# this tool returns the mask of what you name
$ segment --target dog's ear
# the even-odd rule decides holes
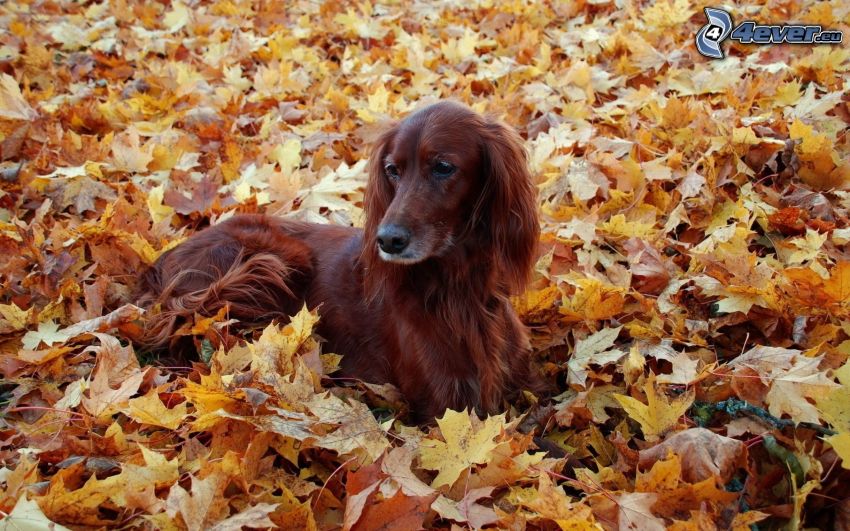
[[[525,289],[534,265],[540,230],[537,212],[537,192],[527,165],[527,159],[522,140],[514,129],[497,120],[488,120],[484,126],[485,183],[482,208],[493,249],[493,262],[499,270],[499,278],[512,293],[519,293]]]
[[[375,250],[375,239],[378,228],[393,198],[393,189],[385,175],[384,162],[389,146],[395,136],[397,124],[392,124],[378,139],[373,145],[368,166],[369,172],[368,181],[365,192],[364,205],[365,214],[363,250],[365,258],[368,264],[377,258]]]

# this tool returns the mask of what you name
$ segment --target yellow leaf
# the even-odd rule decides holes
[[[18,498],[17,502],[11,512],[0,520],[0,531],[40,531],[44,530],[59,531],[69,531],[69,529],[51,521],[45,516],[38,504],[34,501],[28,499],[25,493]]]
[[[820,152],[824,150],[829,150],[832,144],[826,135],[819,135],[814,133],[813,127],[808,126],[799,120],[795,120],[789,128],[789,134],[792,139],[797,140],[802,140],[798,150],[804,155],[812,155]]]
[[[164,190],[164,184],[160,184],[149,191],[146,202],[152,219],[154,223],[158,223],[166,219],[170,219],[173,215],[175,211],[172,207],[163,204]]]
[[[647,405],[632,397],[623,395],[614,395],[614,397],[626,411],[629,416],[640,424],[646,440],[651,442],[655,441],[678,424],[679,419],[690,407],[694,399],[693,389],[671,401],[664,395],[658,393],[655,384],[655,375],[651,373],[645,384],[644,389],[647,399]]]
[[[165,406],[160,399],[156,390],[152,390],[145,395],[141,397],[129,400],[127,407],[122,411],[126,414],[138,422],[154,426],[160,426],[169,429],[176,429],[184,419],[187,413],[187,409],[185,401],[176,405],[170,409]]]
[[[798,237],[776,246],[777,251],[781,259],[788,265],[798,265],[816,258],[828,237],[827,233],[822,234],[812,229],[807,229],[805,237]]]
[[[477,33],[467,26],[464,31],[464,35],[458,39],[450,39],[440,45],[441,51],[446,60],[452,63],[457,63],[475,57],[475,49],[479,44],[479,39]]]
[[[420,442],[422,468],[439,471],[432,483],[432,487],[452,486],[461,473],[476,464],[483,464],[490,460],[492,451],[499,444],[492,440],[499,435],[504,424],[504,416],[489,417],[484,421],[480,421],[474,414],[470,415],[466,410],[462,412],[447,410],[442,418],[436,419],[445,442],[433,439],[426,439]]]
[[[717,312],[730,313],[739,312],[747,314],[753,305],[762,306],[766,306],[764,300],[755,288],[750,288],[745,286],[740,289],[748,289],[753,291],[753,293],[731,293],[727,295],[717,303]]]
[[[195,406],[196,416],[200,419],[201,415],[232,407],[240,403],[238,399],[231,393],[227,392],[223,387],[219,379],[215,383],[209,381],[213,378],[207,377],[199,384],[187,380],[184,387],[180,392],[186,399],[189,402]],[[203,429],[195,426],[196,431]]]
[[[658,492],[675,489],[678,486],[682,471],[681,457],[669,450],[667,459],[656,461],[648,472],[644,473],[638,472],[635,482],[635,490],[642,492]]]
[[[737,144],[756,145],[760,143],[761,141],[750,127],[738,127],[733,129],[732,140],[733,143]]]
[[[817,399],[816,404],[822,418],[838,430],[850,432],[850,360],[841,367],[834,371],[834,375],[841,384],[841,387],[833,390],[824,398]]]
[[[271,157],[279,164],[281,173],[291,173],[301,165],[301,153],[302,145],[300,140],[296,138],[289,138],[284,143],[276,146],[271,153]]]
[[[537,492],[530,496],[527,501],[523,500],[523,504],[543,518],[554,521],[562,530],[579,531],[601,529],[596,522],[590,506],[577,502],[572,501],[564,492],[562,487],[556,486],[547,474],[541,473]]]
[[[655,227],[655,223],[647,223],[635,220],[627,220],[624,214],[618,214],[613,216],[607,221],[599,225],[600,230],[614,236],[627,237],[637,237],[648,238],[654,235],[656,231]]]
[[[731,524],[732,531],[748,531],[753,528],[752,525],[769,517],[769,514],[757,511],[747,511],[749,512],[740,513],[736,515]]]
[[[334,17],[334,21],[342,26],[351,35],[355,35],[362,38],[381,39],[387,33],[388,28],[382,26],[378,19],[373,19],[370,12],[364,13],[358,13],[349,8],[345,14],[338,14]],[[369,4],[362,4],[361,7],[366,11],[371,11]]]
[[[801,89],[802,86],[799,80],[793,78],[792,80],[781,84],[775,93],[774,101],[777,105],[786,106],[795,104],[800,98],[802,94]]]
[[[625,300],[625,288],[604,284],[596,278],[582,278],[573,282],[578,286],[575,294],[565,300],[565,305],[558,310],[563,314],[566,321],[600,320],[610,318],[618,314],[622,311]]]
[[[252,355],[252,368],[255,372],[259,380],[274,385],[278,382],[279,376],[291,374],[294,370],[294,357],[301,347],[310,342],[306,348],[310,349],[315,346],[311,338],[312,328],[318,320],[317,312],[310,312],[305,305],[300,312],[291,319],[290,323],[282,327],[271,324],[264,329],[260,338],[254,342],[247,345]]]
[[[59,324],[53,321],[40,322],[37,330],[27,332],[23,338],[23,344],[24,348],[32,350],[37,348],[42,342],[48,347],[56,343],[63,343],[72,337],[63,330],[59,331]]]
[[[694,13],[695,9],[688,0],[674,0],[672,1],[662,1],[653,3],[650,7],[643,11],[642,18],[649,26],[659,28],[676,27],[689,20]]]
[[[164,14],[163,21],[164,29],[170,33],[173,33],[181,29],[191,21],[191,12],[186,5],[179,1],[172,3],[172,9]]]
[[[557,312],[556,303],[563,296],[557,286],[550,285],[540,290],[529,290],[519,296],[511,298],[511,303],[524,322],[534,321],[536,318],[541,319],[552,312]]]
[[[32,310],[23,310],[13,303],[11,304],[0,304],[0,334],[6,334],[25,329],[27,324]]]
[[[850,469],[850,431],[842,431],[835,435],[824,438],[833,448],[838,455],[842,460],[841,466],[846,469]]]
[[[844,302],[850,300],[850,261],[843,261],[836,264],[836,265],[830,273],[830,278],[824,281],[824,291],[832,297],[835,301]]]
[[[161,253],[165,250],[156,251],[149,242],[137,232],[113,231],[113,234],[122,237],[127,243],[139,256],[145,264],[153,264]]]

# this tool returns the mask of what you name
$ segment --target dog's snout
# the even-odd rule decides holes
[[[406,249],[410,241],[410,231],[404,227],[394,224],[388,224],[379,226],[377,234],[377,243],[381,250],[389,254],[398,254]]]

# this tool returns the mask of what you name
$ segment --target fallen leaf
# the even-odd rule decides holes
[[[504,416],[488,417],[484,422],[465,411],[459,412],[447,409],[443,417],[436,419],[444,441],[431,439],[421,441],[421,463],[424,468],[439,471],[432,483],[433,487],[451,486],[460,477],[461,473],[476,464],[486,463],[491,457],[491,452],[499,444],[493,440],[499,435],[504,424]]]
[[[644,390],[647,400],[645,404],[630,396],[616,395],[614,397],[626,411],[628,415],[639,423],[647,441],[655,441],[673,428],[679,423],[679,419],[690,407],[694,399],[693,391],[687,392],[677,398],[669,401],[664,394],[659,394],[656,388],[654,374],[650,374],[644,386]]]

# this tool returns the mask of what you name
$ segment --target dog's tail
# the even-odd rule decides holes
[[[248,325],[260,325],[295,314],[301,308],[311,272],[309,248],[303,243],[282,233],[269,219],[258,216],[240,216],[204,230],[177,247],[163,254],[141,279],[137,297],[139,305],[149,309],[143,332],[136,342],[153,350],[169,349],[183,357],[185,349],[174,333],[197,316],[210,317],[227,307],[227,317]]]

